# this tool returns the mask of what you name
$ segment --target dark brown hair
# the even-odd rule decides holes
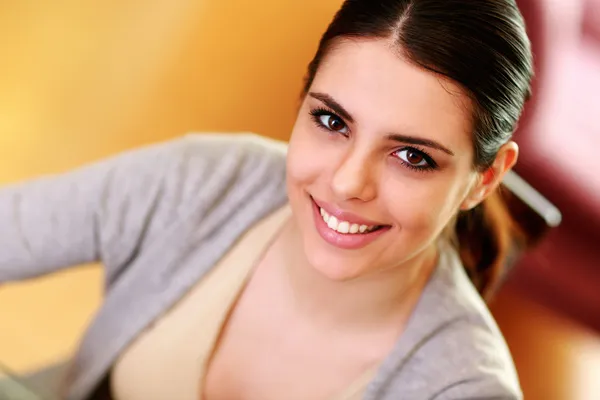
[[[345,0],[321,40],[316,55],[309,65],[303,93],[307,94],[320,65],[327,52],[341,39],[381,38],[394,40],[402,57],[423,68],[446,77],[462,86],[472,103],[473,123],[474,168],[482,172],[491,166],[500,147],[511,138],[530,92],[533,70],[531,49],[522,16],[513,0]],[[501,275],[516,229],[498,193],[494,193],[481,204],[468,212],[462,212],[456,217],[455,236],[462,261],[472,281],[484,297],[491,292]]]

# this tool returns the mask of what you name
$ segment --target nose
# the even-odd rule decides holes
[[[361,154],[356,151],[349,151],[339,164],[333,175],[331,184],[332,190],[339,200],[345,200],[358,199],[366,202],[376,198],[376,167],[366,154]]]

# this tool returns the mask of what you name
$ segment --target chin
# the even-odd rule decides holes
[[[332,281],[343,282],[353,280],[363,275],[362,271],[360,269],[356,269],[348,268],[340,263],[331,263],[327,264],[319,263],[312,263],[311,261],[311,265],[315,271],[327,279]]]
[[[355,279],[369,273],[374,264],[372,257],[373,253],[379,253],[381,246],[374,244],[358,246],[354,243],[338,243],[335,239],[323,234],[324,225],[310,196],[301,196],[301,201],[294,202],[297,207],[296,222],[303,246],[304,256],[310,267],[320,275],[332,281],[347,281]]]
[[[368,268],[365,263],[361,262],[355,257],[351,255],[343,255],[334,249],[328,249],[327,243],[315,243],[309,239],[305,243],[304,249],[307,260],[309,264],[317,273],[330,280],[342,282],[352,280],[358,278],[368,272]],[[315,239],[320,240],[320,238]]]

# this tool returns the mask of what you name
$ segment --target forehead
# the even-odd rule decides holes
[[[366,40],[341,40],[334,45],[323,60],[312,84],[311,91],[325,92],[342,104],[352,115],[359,125],[369,125],[374,129],[393,130],[397,133],[409,133],[428,138],[437,139],[443,136],[446,144],[459,146],[465,142],[470,143],[471,118],[469,100],[460,86],[446,78],[408,62],[400,53],[394,43],[388,39]]]

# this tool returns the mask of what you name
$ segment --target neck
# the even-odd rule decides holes
[[[370,329],[390,322],[398,326],[398,321],[406,322],[415,306],[437,262],[437,248],[434,244],[405,264],[376,272],[350,280],[340,281],[329,279],[309,264],[302,247],[300,234],[291,220],[282,232],[282,247],[286,261],[280,264],[283,277],[288,283],[294,306],[299,313],[313,322],[346,329]]]

